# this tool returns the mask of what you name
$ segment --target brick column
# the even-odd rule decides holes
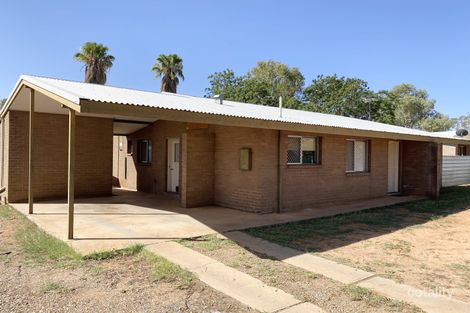
[[[215,143],[214,138],[214,134],[207,129],[192,129],[183,134],[181,140],[181,206],[188,208],[207,205],[212,205],[214,200],[214,149]]]

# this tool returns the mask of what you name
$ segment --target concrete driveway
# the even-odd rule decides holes
[[[150,244],[158,242],[225,232],[258,226],[277,224],[353,211],[419,199],[415,197],[388,197],[356,202],[339,206],[333,206],[279,214],[254,214],[226,208],[214,206],[201,207],[188,209],[180,208],[178,200],[151,194],[114,188],[112,197],[104,197],[84,199],[78,199],[75,208],[75,240],[67,240],[67,206],[65,201],[45,202],[34,203],[34,215],[27,215],[28,205],[24,203],[11,204],[48,233],[67,242],[78,251],[85,254],[95,251],[125,247],[135,243]]]

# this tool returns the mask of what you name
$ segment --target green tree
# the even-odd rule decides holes
[[[428,94],[425,90],[417,89],[413,84],[402,84],[393,88],[389,93],[390,100],[395,104],[395,122],[397,125],[411,128],[418,128],[422,120],[433,117],[436,113],[434,110],[435,100],[429,98]]]
[[[265,83],[255,79],[249,78],[247,75],[243,76],[236,76],[232,70],[227,69],[221,72],[217,72],[209,76],[210,87],[206,88],[206,97],[211,97],[222,94],[226,100],[258,104],[271,104],[275,101],[271,94],[270,86]]]
[[[105,84],[107,79],[107,72],[112,66],[115,59],[114,56],[108,54],[108,48],[104,45],[93,42],[87,42],[81,47],[81,51],[74,55],[75,60],[84,63],[85,69],[85,82],[89,83],[100,84]]]
[[[205,96],[208,97],[214,97],[212,96],[223,94],[225,99],[235,101],[241,101],[241,96],[243,85],[245,78],[241,76],[236,76],[234,72],[229,69],[227,69],[221,72],[216,72],[212,74],[208,77],[210,86],[205,89]]]
[[[3,107],[6,102],[7,99],[0,99],[0,109]]]
[[[304,100],[306,101],[308,110],[324,113],[373,120],[382,119],[385,121],[393,121],[393,116],[387,116],[391,113],[388,107],[390,103],[386,94],[376,94],[369,89],[367,82],[357,78],[338,77],[337,75],[326,76],[320,75],[304,90]],[[384,117],[382,113],[388,113]]]
[[[455,119],[455,125],[456,129],[465,129],[470,130],[470,113],[466,115],[463,115]]]
[[[160,91],[165,92],[176,93],[180,78],[184,81],[183,68],[183,60],[179,56],[175,54],[171,54],[167,55],[162,54],[157,57],[156,62],[151,69],[156,73],[156,77],[162,77],[161,82]]]
[[[390,124],[395,125],[395,112],[396,106],[389,96],[389,92],[386,90],[381,90],[374,94],[376,100],[375,103],[374,109],[372,112],[372,116],[371,120],[382,123]]]
[[[419,122],[419,128],[423,130],[433,132],[442,131],[446,131],[450,129],[455,126],[456,122],[455,120],[450,118],[449,116],[440,113],[436,111],[433,115],[423,119]]]
[[[278,104],[278,99],[281,95],[287,107],[299,102],[302,95],[303,88],[305,79],[299,69],[295,67],[291,68],[284,64],[270,60],[264,61],[257,62],[257,65],[252,69],[251,69],[247,75],[248,79],[261,83],[268,88],[268,92],[272,102],[265,104],[277,106]]]
[[[279,97],[283,96],[283,103],[285,107],[297,107],[301,105],[300,101],[304,79],[298,68],[290,68],[286,65],[272,61],[257,62],[257,65],[246,74],[238,77],[232,70],[228,69],[221,72],[217,72],[209,76],[209,82],[210,86],[206,89],[205,97],[211,97],[218,94],[223,94],[225,99],[235,101],[275,106],[279,104]]]

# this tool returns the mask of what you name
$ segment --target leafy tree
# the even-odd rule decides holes
[[[470,113],[466,115],[463,115],[455,119],[455,125],[456,129],[465,129],[470,130]]]
[[[248,73],[248,79],[265,84],[263,85],[268,88],[269,95],[272,100],[268,105],[278,105],[278,99],[281,95],[286,104],[295,104],[301,97],[304,84],[304,78],[299,69],[295,67],[291,68],[284,64],[270,60],[268,61],[261,61],[252,69]]]
[[[183,68],[183,60],[179,56],[175,54],[171,54],[167,55],[162,54],[157,57],[156,62],[152,67],[152,71],[155,71],[157,77],[162,77],[161,82],[160,91],[165,92],[176,93],[180,78],[184,81]]]
[[[376,101],[374,102],[375,106],[373,107],[371,120],[382,123],[390,124],[395,125],[395,114],[396,104],[390,99],[388,90],[381,90],[374,94]]]
[[[245,78],[241,76],[236,76],[234,72],[229,69],[227,69],[221,72],[216,72],[208,77],[209,81],[210,87],[205,89],[205,97],[213,97],[214,95],[218,95],[223,94],[225,99],[230,100],[237,101],[241,101],[241,96],[243,85]]]
[[[285,107],[291,107],[300,106],[300,100],[304,79],[298,68],[290,68],[283,64],[272,61],[257,62],[259,63],[245,75],[241,76],[236,76],[232,70],[228,69],[221,72],[217,72],[209,76],[209,82],[210,86],[206,89],[206,97],[211,97],[218,94],[223,94],[225,99],[230,100],[274,106],[278,105],[280,96],[283,96],[283,103]]]
[[[7,99],[0,99],[0,110],[6,102]]]
[[[211,97],[222,94],[226,100],[238,101],[240,102],[260,104],[272,104],[275,100],[271,95],[270,87],[265,83],[255,79],[249,78],[246,76],[236,76],[232,70],[228,69],[221,72],[217,72],[209,76],[210,87],[206,89],[205,97]]]
[[[329,76],[318,75],[304,91],[304,98],[307,103],[307,109],[313,111],[330,114],[340,115],[357,118],[375,120],[380,117],[379,111],[387,111],[386,105],[390,104],[386,95],[376,94],[370,90],[366,81],[356,78],[339,77],[335,75]]]
[[[85,64],[85,82],[89,83],[100,84],[105,84],[107,79],[107,72],[112,66],[115,59],[114,56],[108,54],[108,48],[104,45],[93,42],[87,42],[81,47],[81,51],[74,55],[74,59]]]
[[[423,130],[433,132],[442,131],[446,131],[452,128],[456,123],[456,121],[448,116],[437,112],[435,112],[432,116],[422,119],[419,123],[419,128]]]
[[[432,118],[436,113],[434,110],[435,100],[429,98],[428,94],[425,90],[417,89],[413,84],[402,84],[395,87],[388,93],[391,101],[395,104],[395,121],[396,125],[412,128],[418,128],[420,125],[420,121],[428,118]]]

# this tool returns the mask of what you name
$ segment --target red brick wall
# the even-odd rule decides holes
[[[440,186],[437,182],[440,181],[442,156],[440,145],[428,142],[403,141],[401,146],[402,150],[402,187],[403,193],[429,196],[434,197],[438,194]]]
[[[249,211],[260,212],[272,212],[277,205],[277,185],[278,131],[274,130],[257,129],[236,127],[213,126],[212,129],[215,134],[215,173],[214,202],[218,205]],[[239,169],[239,156],[241,148],[251,148],[252,152],[252,171],[244,171]]]
[[[154,124],[130,136],[134,139],[151,139],[153,146],[152,165],[136,165],[136,175],[134,179],[139,190],[158,193],[166,191],[166,139],[170,137],[182,137],[181,190],[183,207],[212,204],[249,211],[262,213],[276,211],[278,204],[278,131],[274,130],[219,126],[213,125],[203,130],[186,130],[186,124],[166,121],[159,121]],[[304,208],[314,208],[320,205],[378,197],[387,195],[388,173],[388,139],[370,139],[370,171],[366,173],[346,173],[346,139],[356,138],[336,135],[318,135],[321,139],[321,164],[310,166],[287,165],[287,135],[317,136],[310,133],[298,133],[281,131],[282,206],[283,212]],[[430,143],[405,143],[401,154],[407,156],[401,160],[409,163],[409,168],[402,169],[405,177],[401,182],[408,187],[413,184],[415,193],[428,195],[432,188],[436,189],[434,170],[427,165],[433,166],[438,163],[431,159],[421,166],[419,175],[411,172],[424,156],[422,148]],[[252,148],[252,170],[245,171],[239,169],[239,154],[241,148]],[[424,186],[420,185],[423,177],[425,177]],[[138,146],[134,140],[134,150]],[[127,145],[123,142],[124,151]]]
[[[33,181],[35,199],[43,199],[65,197],[67,193],[67,177],[68,117],[64,115],[59,115],[39,113],[35,113],[34,134]],[[78,116],[76,122],[76,178],[75,185],[77,196],[111,195],[112,166],[112,120],[107,119]],[[26,201],[28,190],[28,134],[29,112],[11,111],[8,114],[9,135],[8,168],[8,201],[13,202]]]
[[[207,129],[191,129],[182,135],[181,156],[182,154],[181,173],[181,203],[183,207],[194,207],[214,204],[214,198],[214,134]]]
[[[380,139],[370,139],[370,173],[346,173],[346,139],[354,139],[350,137],[327,135],[319,135],[321,139],[321,165],[287,165],[287,135],[298,135],[315,136],[315,134],[296,133],[282,132],[283,162],[283,210],[293,210],[303,208],[313,208],[318,205],[329,203],[335,203],[387,195],[387,170],[388,140]]]

